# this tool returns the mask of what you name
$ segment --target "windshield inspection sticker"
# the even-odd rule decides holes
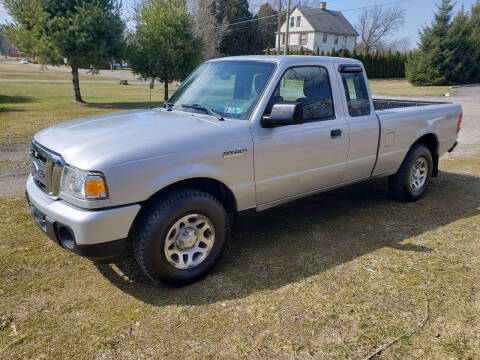
[[[242,114],[243,112],[243,108],[241,107],[228,107],[228,106],[224,108],[224,113],[227,114]]]

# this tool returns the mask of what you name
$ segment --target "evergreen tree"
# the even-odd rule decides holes
[[[225,20],[230,24],[236,24],[230,26],[229,31],[224,37],[220,44],[220,50],[222,54],[226,56],[241,55],[246,55],[256,53],[262,48],[262,43],[257,34],[257,24],[253,21],[253,15],[249,10],[249,5],[248,0],[217,0],[214,4],[214,8],[217,14],[218,23]]]
[[[354,59],[358,59],[358,55],[356,50],[354,47],[354,51],[353,49],[351,57]]]
[[[270,48],[276,46],[275,41],[276,39],[275,32],[277,29],[277,24],[278,16],[275,16],[278,12],[272,8],[270,4],[266,3],[261,6],[259,10],[255,16],[256,19],[260,19],[255,22],[257,31],[255,35],[258,40],[260,51],[268,47]]]
[[[118,0],[79,0],[73,1],[61,0],[3,0],[3,5],[13,19],[13,23],[2,26],[2,31],[14,45],[22,51],[36,56],[42,64],[61,65],[65,61],[71,68],[73,87],[76,102],[84,103],[80,91],[78,68],[88,68],[97,70],[117,58],[121,57],[123,46],[123,39],[124,25],[120,17],[121,5]]]
[[[130,36],[127,48],[128,60],[133,72],[140,75],[145,79],[153,80],[158,79],[164,83],[165,102],[168,98],[168,83],[176,80],[181,81],[197,66],[201,58],[202,48],[202,40],[194,36],[192,20],[186,9],[185,2],[181,0],[143,0],[137,8],[135,16],[135,32]]]
[[[476,56],[478,52],[478,48],[476,48],[472,37],[472,27],[467,16],[462,9],[454,19],[449,29],[446,41],[447,47],[446,51],[447,55],[446,60],[450,65],[450,70],[447,75],[447,82],[450,84],[463,84],[473,82],[473,75],[476,65],[478,65]]]
[[[448,62],[448,50],[447,37],[449,30],[453,6],[451,0],[442,0],[435,15],[433,24],[424,28],[420,33],[420,39],[419,50],[407,61],[406,68],[407,79],[414,85],[442,85],[448,83],[449,74],[452,70],[451,66]]]
[[[473,48],[476,49],[476,53],[474,54],[472,74],[471,75],[471,82],[476,83],[480,83],[480,0],[476,0],[478,1],[472,6],[469,20],[469,24],[472,29],[471,36],[471,40]]]

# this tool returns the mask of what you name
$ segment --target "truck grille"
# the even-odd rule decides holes
[[[56,197],[59,193],[61,174],[65,163],[60,155],[40,145],[33,140],[32,140],[29,151],[31,172],[33,178],[36,184],[46,193],[50,196]]]

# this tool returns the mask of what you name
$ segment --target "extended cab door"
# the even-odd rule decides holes
[[[370,97],[370,93],[365,73],[363,67],[359,64],[346,64],[344,65],[339,65],[336,72],[339,82],[343,88],[341,95],[344,103],[345,112],[350,128],[350,141],[345,178],[346,182],[358,180],[370,177],[376,162],[380,133],[379,121],[375,113]]]
[[[268,98],[263,100],[257,118],[252,121],[252,128],[254,147],[255,175],[257,205],[260,210],[290,198],[298,197],[304,194],[341,183],[344,176],[348,151],[349,135],[349,127],[342,110],[342,104],[338,94],[339,89],[333,65],[328,64],[324,66],[316,65],[292,66],[280,71],[269,86]],[[287,101],[300,102],[303,106],[305,124],[266,128],[261,127],[261,116],[269,114],[274,103]]]

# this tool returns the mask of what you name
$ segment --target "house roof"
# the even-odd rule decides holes
[[[351,36],[359,36],[357,32],[340,11],[335,11],[318,8],[313,8],[301,6],[296,6],[312,26],[316,32],[319,32],[335,34]]]

